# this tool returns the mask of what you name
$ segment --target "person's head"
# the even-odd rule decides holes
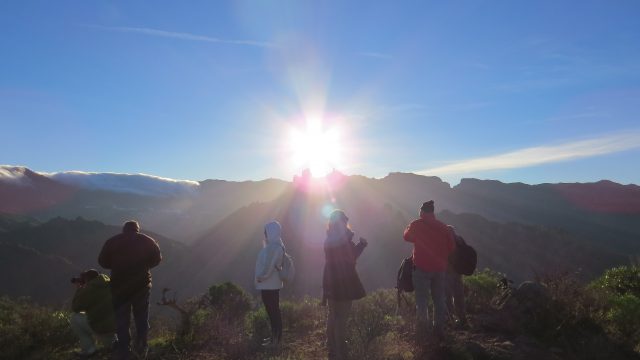
[[[133,220],[129,220],[124,223],[123,227],[122,232],[128,234],[134,233],[138,233],[140,231],[140,227],[137,221]]]
[[[330,232],[339,231],[343,231],[346,229],[350,229],[349,223],[349,219],[346,214],[343,210],[336,209],[330,214],[329,219],[327,226],[327,231]]]
[[[97,270],[93,269],[89,269],[81,273],[80,278],[81,278],[83,283],[85,283],[85,284],[98,277],[99,276],[99,272]]]
[[[426,214],[433,214],[434,212],[434,202],[433,200],[429,200],[429,201],[423,203],[421,207],[420,208],[420,215],[421,217]]]
[[[264,244],[266,245],[267,243],[274,242],[280,242],[281,240],[281,225],[276,221],[271,221],[264,226]]]

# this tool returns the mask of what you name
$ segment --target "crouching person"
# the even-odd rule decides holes
[[[116,325],[110,287],[110,280],[108,276],[93,269],[81,273],[80,277],[70,280],[76,285],[76,291],[72,301],[72,309],[73,313],[70,320],[71,326],[76,335],[79,339],[81,351],[79,355],[87,357],[92,355],[98,350],[95,340],[98,340],[98,344],[110,350],[115,339],[115,333]]]

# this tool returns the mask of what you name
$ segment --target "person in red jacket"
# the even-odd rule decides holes
[[[429,324],[428,299],[431,294],[434,305],[433,328],[436,334],[441,335],[447,316],[447,310],[445,300],[445,276],[448,264],[448,257],[454,249],[454,237],[448,226],[436,219],[434,213],[434,201],[431,200],[423,203],[420,209],[420,218],[411,222],[404,232],[404,240],[414,244],[413,257],[414,264],[413,281],[415,292],[417,316],[419,329],[431,330],[431,324]]]

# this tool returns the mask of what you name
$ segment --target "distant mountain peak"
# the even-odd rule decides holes
[[[16,185],[24,186],[33,185],[30,178],[37,174],[26,167],[20,166],[0,165],[0,182],[11,183],[9,184]]]

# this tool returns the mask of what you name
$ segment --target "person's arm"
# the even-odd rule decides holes
[[[403,235],[403,239],[408,242],[415,243],[414,237],[415,229],[415,222],[411,222],[406,228]]]
[[[156,241],[152,238],[145,235],[147,239],[149,246],[149,251],[150,255],[149,257],[148,266],[149,268],[153,268],[157,266],[162,260],[162,257],[161,252],[159,246]]]
[[[88,308],[89,295],[87,289],[84,287],[78,287],[75,293],[73,298],[71,307],[73,312],[77,312],[86,311]]]
[[[280,261],[280,263],[283,255],[284,257],[284,253],[283,248],[279,247],[271,252],[267,251],[267,258],[265,262],[266,267],[262,269],[257,277],[258,282],[261,282],[265,280],[270,277],[273,272]]]
[[[111,269],[112,264],[111,253],[111,244],[112,240],[110,239],[104,243],[98,258],[98,262],[100,266],[106,269]]]
[[[356,259],[360,256],[367,245],[368,245],[367,240],[361,237],[359,242],[355,245],[353,245],[353,250],[354,256]]]

